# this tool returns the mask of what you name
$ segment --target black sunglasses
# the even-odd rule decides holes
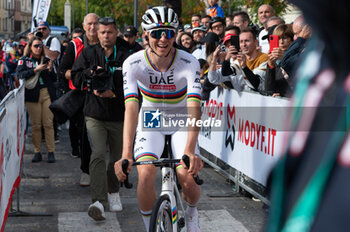
[[[34,45],[33,46],[33,47],[38,48],[42,48],[43,46],[43,44],[36,44]]]
[[[99,24],[107,25],[112,24],[116,24],[115,19],[110,17],[102,17],[104,18],[99,18],[98,23],[99,21]]]
[[[155,39],[159,39],[164,35],[166,39],[170,39],[174,37],[175,35],[175,30],[171,29],[155,29],[150,31],[150,36]]]

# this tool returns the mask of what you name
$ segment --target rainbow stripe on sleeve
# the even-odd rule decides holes
[[[190,101],[195,101],[200,102],[201,100],[201,95],[197,93],[188,93],[187,95],[187,99],[188,103]]]
[[[126,94],[124,98],[124,102],[126,103],[132,101],[134,101],[139,102],[139,98],[137,93],[129,93],[131,94]]]

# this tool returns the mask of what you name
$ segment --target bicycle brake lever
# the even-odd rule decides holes
[[[188,156],[187,155],[183,155],[182,158],[182,159],[189,170],[190,166],[190,161]],[[201,179],[200,179],[198,175],[195,177],[193,175],[194,180],[197,185],[201,185],[205,182]]]
[[[122,162],[122,169],[124,173],[126,176],[126,178],[124,182],[122,182],[121,183],[121,187],[123,187],[123,183],[124,183],[125,187],[129,189],[131,189],[133,186],[133,184],[129,182],[128,177],[128,175],[127,170],[129,165],[129,161],[126,159],[125,158]]]

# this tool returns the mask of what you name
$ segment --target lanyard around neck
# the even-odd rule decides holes
[[[115,67],[114,66],[112,67],[109,66],[109,69],[112,75],[113,78],[113,76],[115,71]],[[114,56],[113,60],[116,60],[116,56],[117,50],[116,45],[114,45]],[[105,58],[106,64],[108,61],[108,59],[106,55],[105,54]]]

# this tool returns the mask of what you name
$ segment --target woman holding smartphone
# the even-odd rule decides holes
[[[55,152],[53,121],[53,115],[49,108],[49,106],[55,98],[55,91],[53,85],[54,76],[52,72],[52,62],[45,58],[45,55],[41,38],[34,36],[30,41],[28,45],[29,49],[29,54],[23,57],[19,60],[16,72],[17,77],[25,81],[25,103],[32,125],[32,140],[34,147],[34,156],[31,162],[40,162],[42,159],[41,151],[42,143],[42,133],[41,129],[43,125],[45,136],[45,142],[48,154],[47,162],[51,163],[55,163],[54,150]]]
[[[267,70],[265,78],[265,90],[267,94],[274,96],[288,96],[288,94],[291,90],[292,86],[288,76],[280,66],[280,62],[285,52],[293,41],[294,34],[291,26],[286,24],[280,24],[274,29],[273,34],[269,37],[270,45],[271,50],[268,55],[268,63]],[[275,44],[275,46],[271,45]]]

